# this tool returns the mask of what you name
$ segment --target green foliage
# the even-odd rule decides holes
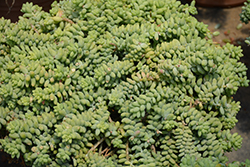
[[[230,132],[237,122],[236,116],[240,108],[239,102],[235,102],[232,98],[240,86],[248,86],[248,81],[246,75],[246,66],[238,60],[242,57],[241,48],[228,44],[222,47],[215,45],[209,37],[210,33],[206,25],[197,21],[191,14],[195,14],[196,10],[192,2],[190,7],[175,0],[150,0],[146,1],[138,0],[67,0],[53,3],[49,13],[42,11],[40,7],[29,3],[24,4],[22,10],[24,14],[17,23],[12,23],[8,20],[0,19],[0,116],[0,124],[2,132],[6,130],[5,137],[0,140],[1,148],[13,157],[23,156],[27,165],[36,166],[176,166],[180,164],[201,163],[210,164],[227,162],[224,153],[241,148],[242,137],[236,133],[232,134]],[[192,157],[183,159],[187,154],[199,158],[213,158],[195,162]]]
[[[250,0],[246,0],[248,1],[244,2],[244,6],[242,6],[242,12],[240,14],[240,20],[245,23],[248,24],[248,23],[250,19]],[[250,37],[247,37],[245,41],[249,46],[250,43]]]
[[[249,3],[250,1],[248,0],[244,3],[244,6],[242,6],[242,12],[240,14],[240,20],[245,23],[247,24],[249,22],[250,18],[250,7],[249,9],[250,5]]]

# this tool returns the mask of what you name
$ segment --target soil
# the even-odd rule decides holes
[[[245,38],[250,36],[250,24],[241,23],[239,14],[241,14],[242,6],[233,7],[229,8],[211,8],[201,7],[197,6],[198,14],[194,16],[200,21],[208,25],[208,27],[212,32],[219,31],[220,35],[213,37],[213,40],[221,45],[225,45],[227,41],[228,42],[241,47],[243,51],[244,57],[239,61],[244,62],[248,69],[247,75],[250,80],[250,47],[244,42]],[[233,133],[237,133],[241,135],[243,139],[242,142],[242,148],[236,151],[229,152],[225,154],[229,158],[229,162],[238,161],[243,162],[247,159],[250,159],[250,87],[241,87],[238,91],[234,97],[234,100],[241,102],[241,109],[237,116],[238,122],[235,128],[230,131]],[[4,153],[0,152],[0,160],[1,166],[11,166],[16,167],[23,163],[18,160],[17,159],[14,164],[12,160],[12,165],[6,165],[10,162],[10,157]],[[239,29],[236,28],[240,23],[243,26]],[[185,0],[181,0],[182,3],[189,3]]]

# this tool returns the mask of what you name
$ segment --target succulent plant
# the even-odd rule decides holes
[[[243,23],[248,24],[248,23],[250,19],[250,0],[247,0],[242,7],[242,10],[240,14],[240,19]],[[250,39],[248,36],[245,41],[249,46],[250,43]]]
[[[246,75],[246,66],[238,60],[243,56],[241,48],[228,44],[222,47],[213,43],[210,32],[205,24],[198,22],[191,14],[197,13],[193,1],[189,7],[175,0],[107,0],[64,0],[59,2],[54,2],[49,13],[42,11],[41,7],[28,3],[24,4],[22,10],[23,14],[17,23],[12,23],[4,18],[0,19],[0,116],[1,130],[5,132],[5,137],[0,140],[1,148],[13,157],[23,157],[27,165],[37,166],[175,166],[187,164],[194,159],[201,159],[207,162],[212,158],[214,163],[224,163],[228,160],[224,153],[241,147],[242,137],[236,133],[231,134],[230,130],[234,127],[237,121],[236,116],[240,108],[240,103],[233,100],[233,96],[240,86],[248,86],[248,82]]]

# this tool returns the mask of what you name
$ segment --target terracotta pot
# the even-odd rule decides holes
[[[199,6],[208,7],[232,7],[236,6],[243,5],[244,2],[246,2],[246,0],[195,0],[197,5]],[[187,0],[190,2],[193,0]]]
[[[33,2],[33,4],[36,4],[44,8],[42,9],[48,12],[50,8],[52,3],[55,1],[53,0],[0,0],[0,17],[3,17],[7,19],[11,19],[12,22],[16,22],[18,20],[18,16],[21,16],[23,13],[20,11],[23,4],[24,3],[29,2]]]

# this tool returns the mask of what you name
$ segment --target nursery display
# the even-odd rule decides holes
[[[240,102],[236,102],[232,97],[241,86],[248,86],[248,80],[246,76],[246,66],[238,60],[243,56],[241,48],[228,43],[224,46],[217,45],[211,40],[212,36],[206,25],[196,20],[192,15],[197,12],[194,1],[189,5],[184,5],[174,0],[63,0],[59,2],[54,2],[49,12],[44,12],[40,6],[29,3],[24,4],[22,8],[23,16],[15,23],[3,18],[0,19],[0,127],[1,133],[0,148],[14,158],[22,158],[26,165],[37,167],[44,166],[56,167],[61,166],[146,166],[190,166],[194,165],[203,166],[226,165],[228,160],[224,153],[239,149],[242,142],[242,137],[236,133],[229,132],[237,122],[236,116],[240,108]],[[250,164],[249,159],[244,162],[233,162],[230,166],[245,166]]]

